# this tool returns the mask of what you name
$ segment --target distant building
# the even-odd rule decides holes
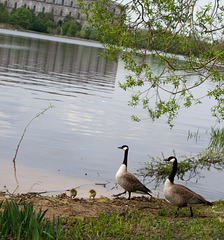
[[[71,16],[77,21],[81,22],[81,23],[85,21],[85,16],[81,13],[81,9],[75,4],[77,4],[77,0],[0,0],[0,3],[2,3],[6,5],[11,13],[12,9],[17,9],[23,6],[27,8],[33,9],[35,13],[41,13],[39,12],[47,13],[51,13],[54,15],[54,19],[55,23],[59,23],[63,21],[66,15],[70,15]],[[114,2],[114,4],[112,3],[110,7],[112,11],[113,11],[117,14],[119,14],[120,10]]]

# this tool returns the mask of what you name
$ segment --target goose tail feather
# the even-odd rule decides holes
[[[211,206],[213,205],[211,202],[207,201],[206,200],[206,205]]]

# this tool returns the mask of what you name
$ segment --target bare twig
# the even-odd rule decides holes
[[[30,121],[26,126],[21,137],[16,149],[15,154],[13,160],[14,170],[14,174],[15,180],[17,185],[14,191],[13,190],[13,195],[16,192],[19,186],[19,184],[16,172],[16,159],[20,145],[22,141],[27,129],[33,120],[34,120],[41,115],[42,115],[48,110],[51,108],[55,107],[51,105],[48,106],[48,107],[43,110],[30,120]]]

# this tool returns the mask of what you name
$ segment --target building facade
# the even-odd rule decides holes
[[[33,9],[35,13],[41,13],[39,12],[48,13],[52,13],[54,16],[54,20],[57,24],[63,21],[65,17],[65,16],[69,15],[73,17],[76,21],[83,23],[85,21],[85,17],[86,16],[81,13],[81,9],[77,6],[77,0],[0,0],[0,3],[2,3],[6,5],[10,12],[14,9],[17,9],[24,6],[24,7],[28,8]],[[113,11],[118,15],[120,11],[115,4],[111,4],[110,8]]]

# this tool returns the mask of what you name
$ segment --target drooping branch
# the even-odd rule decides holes
[[[215,85],[220,85],[223,79],[222,72],[222,67],[224,63],[224,53],[223,48],[224,44],[222,34],[224,18],[223,9],[219,4],[219,0],[215,0],[215,3],[196,8],[198,0],[145,1],[141,0],[135,0],[121,6],[121,14],[117,13],[113,13],[110,8],[105,14],[105,7],[112,2],[109,0],[97,0],[91,2],[93,7],[89,9],[89,20],[100,32],[99,40],[104,44],[106,55],[114,59],[116,54],[124,63],[125,68],[129,71],[124,81],[119,85],[125,90],[130,89],[133,93],[129,105],[136,106],[142,101],[143,107],[151,119],[154,120],[164,115],[168,118],[169,125],[177,115],[182,106],[189,107],[194,103],[199,103],[198,99],[194,96],[191,90],[199,88],[206,82],[210,81],[215,82]],[[216,100],[217,108],[220,108],[223,104],[221,96],[224,92],[219,91],[214,88],[208,90],[207,97],[212,97]],[[152,65],[148,58],[149,53],[165,65],[164,70],[156,75]],[[195,81],[192,85],[192,79],[188,78],[189,73],[195,76]],[[166,93],[164,98],[160,91]],[[224,121],[224,115],[219,114]],[[79,0],[79,2],[85,2],[85,0]],[[149,87],[144,88],[148,83]],[[139,87],[143,87],[141,91]]]

